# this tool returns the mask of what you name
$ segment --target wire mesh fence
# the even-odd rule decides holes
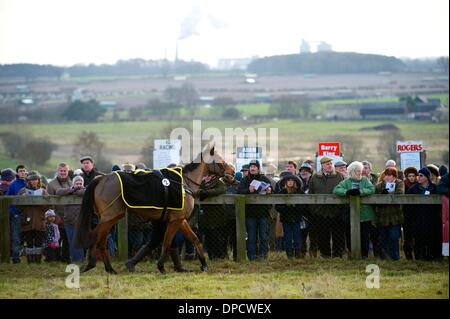
[[[438,260],[442,258],[442,207],[438,195],[427,196],[407,195],[396,196],[386,195],[375,195],[362,199],[339,198],[333,195],[281,195],[259,196],[223,195],[197,203],[189,222],[200,241],[209,260],[227,259],[236,261],[247,260],[280,260],[310,258],[366,258],[370,257],[395,260],[402,258],[421,260]],[[47,241],[49,230],[32,228],[27,230],[23,227],[33,222],[24,212],[17,222],[8,213],[8,207],[13,201],[23,211],[30,207],[42,207],[42,212],[30,218],[44,219],[45,210],[55,204],[80,204],[74,199],[67,200],[63,198],[50,196],[46,198],[1,198],[1,261],[8,262],[19,250],[19,258],[38,263],[42,258],[70,262],[73,251],[68,237],[72,237],[73,229],[59,225],[60,239],[54,252]],[[107,238],[107,244],[109,255],[120,260],[125,260],[135,255],[141,246],[149,242],[153,229],[153,223],[133,213],[127,213],[126,224],[124,219],[112,228]],[[184,260],[197,258],[194,247],[180,231],[175,235],[174,242]],[[146,259],[159,259],[160,249],[155,249]],[[20,228],[20,237],[15,239],[14,227]],[[83,257],[87,251],[82,251]]]

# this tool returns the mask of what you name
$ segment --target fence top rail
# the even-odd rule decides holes
[[[244,196],[246,204],[295,204],[324,205],[349,204],[349,197],[341,197],[331,194],[291,194],[250,195],[228,194],[218,196],[210,198],[203,201],[196,201],[202,205],[223,204],[235,204],[237,198]],[[392,195],[388,194],[384,195],[377,194],[364,197],[361,197],[361,204],[423,204],[427,205],[434,204],[441,204],[441,195],[419,195],[401,194]],[[10,204],[29,206],[30,205],[80,205],[82,201],[82,197],[70,196],[56,196],[50,195],[48,196],[0,196],[0,200],[8,200]]]

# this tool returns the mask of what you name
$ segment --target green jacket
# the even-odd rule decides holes
[[[217,227],[224,226],[226,222],[226,213],[224,205],[200,205],[200,212],[198,218],[198,223],[200,228],[213,228]],[[227,189],[225,183],[218,178],[216,178],[208,183],[202,182],[200,186],[200,190],[206,192],[206,197],[211,197],[220,195],[225,194]]]
[[[359,189],[362,196],[367,196],[375,193],[375,187],[364,175],[360,181],[355,180],[351,178],[348,178],[342,181],[334,188],[333,193],[339,196],[347,196],[346,193],[348,190],[352,189],[352,183],[359,182]],[[375,214],[373,208],[369,205],[361,205],[360,216],[360,222],[371,221],[375,221]]]
[[[402,224],[404,220],[403,210],[401,205],[388,204],[386,205],[377,205],[375,209],[376,214],[377,224],[384,226],[388,226]],[[395,190],[393,194],[404,194],[404,182],[398,179],[395,181],[396,187],[395,185]],[[382,192],[385,188],[385,181],[376,185],[376,194],[382,194]]]
[[[308,194],[332,194],[334,187],[344,180],[344,176],[338,172],[335,171],[326,177],[321,170],[319,172],[313,175],[310,180],[310,184]],[[324,217],[337,217],[343,214],[346,206],[340,205],[313,205],[312,208],[312,213]]]

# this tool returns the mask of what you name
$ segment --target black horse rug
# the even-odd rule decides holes
[[[133,173],[128,173],[120,171],[115,172],[119,179],[122,192],[122,198],[126,205],[131,208],[145,208],[175,210],[180,210],[184,209],[184,190],[183,185],[182,168],[165,168],[158,171],[147,171],[139,170]]]

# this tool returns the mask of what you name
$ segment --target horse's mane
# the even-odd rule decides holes
[[[196,169],[200,164],[201,163],[196,163],[192,162],[190,163],[185,165],[183,169],[183,171],[187,173],[188,172],[190,172]]]

